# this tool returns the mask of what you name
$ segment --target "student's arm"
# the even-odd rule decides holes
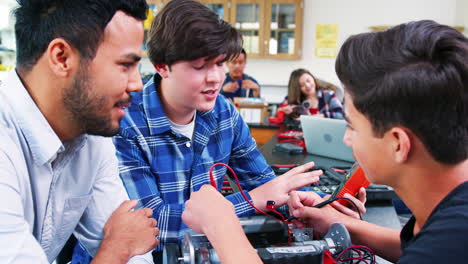
[[[278,111],[282,111],[287,115],[288,115],[292,113],[295,106],[291,105],[286,105],[282,107],[280,107],[279,106]]]
[[[235,213],[232,203],[228,202],[216,189],[209,185],[203,185],[199,191],[192,193],[190,199],[186,203],[184,212],[182,218],[186,225],[193,229],[196,232],[205,234],[214,248],[221,262],[230,264],[243,263],[255,264],[256,263],[262,263],[254,248],[252,247],[245,234]],[[210,206],[206,206],[206,201],[209,201]]]
[[[311,184],[319,180],[319,176],[323,173],[321,171],[309,172],[305,172],[313,167],[314,163],[308,163],[293,169],[282,175],[277,177],[260,152],[257,147],[255,141],[251,136],[249,128],[242,119],[237,111],[232,110],[232,117],[234,136],[229,164],[238,175],[241,185],[248,193],[253,201],[255,206],[265,211],[267,201],[271,200],[276,202],[276,206],[284,205],[287,201],[289,192]],[[235,205],[241,201],[237,202],[233,202]],[[229,107],[234,108],[234,106]]]
[[[185,210],[182,216],[184,222],[196,232],[205,234],[208,238],[215,249],[222,263],[262,263],[255,251],[246,237],[237,217],[236,217],[231,203],[227,202],[214,188],[209,185],[204,185],[199,191],[192,193],[190,200],[186,202]],[[210,201],[210,206],[206,207],[206,201]]]
[[[295,106],[294,105],[290,105],[288,101],[288,96],[286,96],[282,103],[279,104],[278,107],[277,111],[282,111],[287,115],[291,114]]]
[[[399,235],[400,231],[386,228],[344,215],[328,205],[319,209],[310,207],[324,200],[317,195],[310,192],[291,192],[288,203],[291,214],[301,219],[297,222],[300,226],[302,221],[307,226],[312,227],[322,233],[326,233],[330,225],[335,222],[340,222],[344,224],[350,233],[353,244],[367,246],[372,249],[374,253],[391,261],[396,261],[401,255],[400,240]]]
[[[249,192],[253,201],[257,204],[260,209],[265,210],[267,201],[271,200],[275,202],[275,206],[278,207],[286,204],[290,192],[311,184],[318,181],[322,171],[304,172],[310,170],[314,165],[313,161],[297,167],[261,185]]]

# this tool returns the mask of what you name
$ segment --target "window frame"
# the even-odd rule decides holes
[[[230,10],[231,5],[230,0],[202,0],[200,1],[204,4],[222,4],[224,9],[224,15],[225,17],[223,19],[228,22],[230,21],[231,14]]]
[[[292,60],[296,59],[300,59],[302,51],[302,39],[303,17],[303,0],[269,0],[269,3],[266,8],[266,14],[268,14],[265,21],[265,26],[266,36],[270,36],[272,31],[270,26],[272,19],[271,17],[272,7],[275,4],[291,4],[295,5],[295,24],[296,26],[293,32],[295,37],[294,48],[294,53],[292,54],[283,53],[277,54],[269,54],[269,48],[270,44],[269,41],[269,37],[264,43],[265,48],[264,51],[264,58],[284,59],[288,59]]]
[[[237,12],[237,4],[259,4],[259,27],[258,31],[259,43],[259,54],[248,53],[248,58],[265,59],[273,59],[296,60],[300,59],[302,57],[303,23],[304,0],[200,0],[201,3],[206,4],[222,4],[224,9],[224,20],[235,27]],[[294,53],[292,54],[283,53],[275,54],[269,54],[270,38],[272,31],[270,27],[272,18],[271,19],[272,5],[274,4],[292,4],[296,6],[295,11],[295,24],[296,26],[294,32],[295,39],[294,46]],[[156,5],[159,11],[169,0],[147,0],[148,4]]]

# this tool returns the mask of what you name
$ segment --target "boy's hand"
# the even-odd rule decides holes
[[[182,215],[182,219],[185,224],[196,232],[206,234],[209,228],[213,229],[220,228],[233,219],[238,221],[235,212],[233,204],[223,197],[215,188],[210,185],[205,185],[200,188],[200,190],[192,193],[189,200],[185,204],[185,209]],[[217,223],[222,224],[218,227],[215,227]],[[222,232],[222,229],[217,231]]]
[[[253,96],[255,97],[259,97],[260,93],[260,89],[259,85],[251,80],[247,79],[242,81],[242,89],[249,89],[253,90]]]
[[[237,82],[229,82],[225,84],[222,88],[222,89],[224,92],[228,92],[233,93],[239,89],[239,86]]]
[[[357,197],[355,197],[347,193],[343,196],[353,201],[360,213],[362,215],[366,213],[365,202],[366,204],[366,193],[365,188],[361,187],[358,192]],[[359,214],[356,210],[356,208],[352,205],[348,206],[348,207],[341,204],[336,201],[330,204],[336,209],[342,213],[360,220],[359,215]]]
[[[318,181],[323,172],[321,170],[309,172],[306,172],[314,166],[314,162],[310,162],[290,170],[282,175],[250,191],[249,193],[254,203],[254,205],[262,210],[266,210],[266,202],[270,200],[274,201],[276,206],[282,206],[288,201],[290,192]]]
[[[312,207],[328,199],[322,198],[317,194],[312,192],[305,192],[295,191],[290,193],[290,198],[288,201],[289,210],[291,215],[299,219],[292,221],[298,228],[311,227],[324,234],[328,231],[329,226],[333,223],[340,222],[346,225],[346,222],[350,219],[359,219],[356,212],[351,210],[351,214],[346,209],[344,213],[340,210],[335,209],[332,205],[327,205],[321,208]],[[351,198],[357,203],[361,203],[360,201],[353,197]]]

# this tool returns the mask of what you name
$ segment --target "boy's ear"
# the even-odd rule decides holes
[[[167,78],[168,77],[169,67],[168,65],[164,64],[154,64],[154,66],[156,70],[163,78]]]
[[[69,76],[71,72],[75,71],[78,65],[79,61],[79,53],[68,44],[68,42],[61,38],[56,38],[50,42],[47,49],[45,53],[49,67],[54,74],[59,77],[65,77]]]
[[[408,131],[403,128],[399,127],[394,127],[389,131],[391,138],[392,145],[391,145],[395,161],[395,162],[402,163],[406,161],[407,160],[410,153],[412,147],[411,138],[411,137]]]

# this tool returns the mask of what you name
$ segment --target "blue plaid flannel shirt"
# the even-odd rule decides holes
[[[170,122],[166,116],[158,96],[157,85],[162,78],[157,74],[145,86],[142,93],[134,94],[132,105],[127,109],[127,113],[121,123],[120,133],[114,139],[119,160],[120,175],[131,199],[139,199],[142,206],[153,209],[153,216],[158,222],[160,244],[155,250],[162,250],[164,244],[169,242],[178,243],[183,237],[188,228],[181,220],[181,215],[184,210],[184,205],[192,192],[199,190],[202,185],[210,184],[209,169],[214,163],[221,162],[230,165],[238,176],[245,194],[251,199],[247,191],[251,190],[275,177],[274,173],[257,148],[256,144],[251,135],[248,127],[232,104],[227,101],[222,95],[218,96],[215,107],[207,112],[198,111],[196,116],[194,133],[192,141],[188,138],[171,130]],[[254,210],[243,198],[239,192],[225,197],[233,203],[238,216],[246,216],[254,214]],[[213,170],[219,190],[222,185],[223,179],[226,174],[226,167],[218,166]]]

